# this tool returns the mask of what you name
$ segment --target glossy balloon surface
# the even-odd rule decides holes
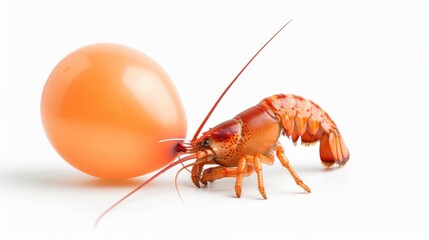
[[[113,44],[97,44],[81,48],[64,58],[53,70],[46,83],[43,93],[41,104],[41,115],[44,128],[51,143],[58,153],[69,163],[76,168],[88,174],[102,178],[116,179],[136,177],[156,170],[171,162],[176,156],[174,149],[176,141],[158,143],[159,140],[170,138],[183,138],[186,134],[186,118],[180,98],[174,86],[166,73],[156,62],[141,52],[124,46]]]

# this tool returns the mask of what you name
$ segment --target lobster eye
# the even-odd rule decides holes
[[[201,143],[202,146],[205,147],[209,147],[211,143],[209,139],[204,139]]]

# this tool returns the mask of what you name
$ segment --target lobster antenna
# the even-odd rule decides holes
[[[268,41],[260,48],[246,64],[226,88],[215,103],[197,130],[192,140],[195,140],[198,136],[205,124],[208,120],[219,103],[226,93],[244,71],[257,56],[280,32],[293,20],[291,18],[287,23],[282,26]]]
[[[119,200],[101,214],[96,220],[94,226],[94,228],[96,228],[103,217],[116,207],[118,205],[142,188],[168,170],[175,166],[179,164],[183,164],[185,162],[195,158],[195,156],[194,155],[190,155],[171,163],[147,180],[138,186],[133,190]]]

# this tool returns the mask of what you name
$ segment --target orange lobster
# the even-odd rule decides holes
[[[241,70],[224,91],[209,112],[197,130],[192,140],[178,143],[175,150],[179,153],[179,159],[173,162],[126,195],[100,215],[95,224],[95,227],[102,217],[124,200],[169,169],[179,164],[184,166],[176,173],[176,179],[181,170],[191,167],[192,182],[199,188],[201,184],[206,184],[215,180],[227,177],[236,177],[235,193],[237,197],[241,197],[242,181],[243,177],[249,176],[255,171],[257,175],[259,191],[263,198],[267,198],[263,182],[262,171],[262,164],[272,165],[274,161],[274,152],[283,166],[291,173],[297,184],[307,192],[311,192],[309,188],[294,171],[284,153],[284,149],[278,140],[281,134],[291,138],[295,144],[300,137],[302,143],[306,145],[320,141],[320,156],[324,167],[330,167],[335,164],[343,167],[349,158],[349,152],[334,122],[325,111],[312,101],[296,95],[290,95],[278,94],[264,99],[258,104],[242,112],[233,118],[218,125],[198,137],[200,132],[218,104],[228,90],[252,61],[288,24],[291,20],[277,31],[256,53]],[[206,164],[214,164],[218,166],[203,170]],[[183,163],[196,158],[194,163],[183,165]]]
[[[310,192],[310,188],[302,181],[290,165],[288,160],[284,154],[284,150],[278,139],[281,134],[291,138],[295,144],[301,136],[301,142],[306,145],[320,141],[320,156],[324,166],[329,167],[336,163],[342,167],[349,158],[349,152],[335,124],[326,112],[312,101],[296,95],[289,95],[279,94],[263,99],[259,104],[244,111],[232,119],[224,122],[206,132],[199,138],[187,143],[181,143],[176,147],[179,152],[195,154],[196,161],[192,165],[192,181],[199,188],[201,183],[205,184],[226,177],[236,177],[235,190],[237,197],[241,197],[241,190],[242,178],[250,175],[255,171],[258,177],[258,187],[262,196],[266,199],[262,175],[262,163],[272,165],[274,161],[274,151],[282,165],[287,168],[297,184],[301,186],[305,191]],[[216,164],[220,166],[205,169],[201,176],[205,164]]]

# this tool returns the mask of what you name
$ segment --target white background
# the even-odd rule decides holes
[[[0,156],[1,162],[0,239],[11,239],[43,237],[47,239],[141,239],[154,239],[169,236],[179,239],[227,239],[238,236],[271,239],[321,239],[380,239],[396,237],[400,239],[421,239],[428,236],[428,158],[423,158],[423,137],[428,128],[422,123],[429,120],[423,113],[427,101],[428,59],[428,4],[421,1],[281,1],[171,1],[40,1],[2,1],[0,8],[1,39],[0,104]],[[342,169],[324,170],[319,162],[318,147],[294,147],[286,137],[281,140],[287,149],[287,155],[298,173],[313,190],[312,194],[304,194],[278,162],[272,167],[265,167],[264,172],[268,200],[262,200],[257,190],[255,175],[245,180],[242,199],[234,198],[234,179],[221,180],[201,189],[193,187],[185,170],[179,177],[179,189],[185,203],[181,202],[175,191],[173,181],[176,168],[170,171],[126,201],[105,218],[96,230],[92,229],[93,222],[102,211],[149,176],[119,182],[98,180],[77,171],[59,157],[48,142],[41,125],[39,107],[42,90],[49,73],[64,56],[81,46],[101,42],[120,43],[137,49],[149,55],[165,68],[179,91],[188,117],[188,136],[192,135],[219,94],[257,49],[283,24],[292,17],[292,22],[253,63],[220,104],[206,127],[212,126],[257,103],[263,98],[276,93],[295,93],[311,99],[320,104],[337,123],[351,152],[350,162]]]

